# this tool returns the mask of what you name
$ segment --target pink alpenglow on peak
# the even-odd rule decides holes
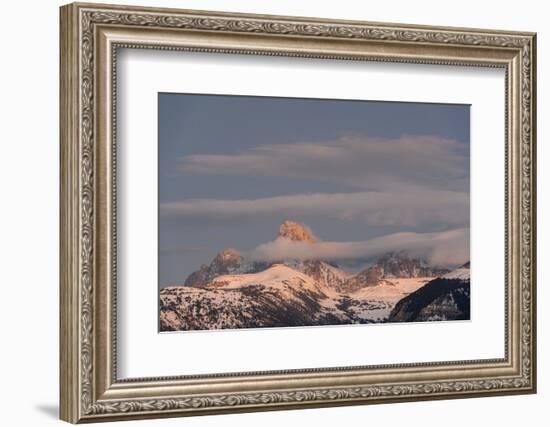
[[[222,262],[240,261],[242,258],[241,254],[236,250],[232,248],[226,248],[221,252],[217,254],[216,259]]]
[[[303,242],[314,243],[318,242],[317,238],[310,229],[306,225],[291,221],[287,220],[280,225],[279,230],[278,236],[280,237],[287,238],[293,241],[299,241]]]

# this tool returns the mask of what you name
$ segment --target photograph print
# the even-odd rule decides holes
[[[251,328],[300,327],[405,322],[470,320],[470,105],[223,95],[160,93],[158,97],[159,149],[159,328],[160,332]]]

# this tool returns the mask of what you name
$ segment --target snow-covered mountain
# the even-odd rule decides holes
[[[404,250],[399,252],[391,252],[384,255],[377,260],[376,265],[382,269],[384,278],[401,277],[401,278],[426,277],[435,276],[447,273],[450,270],[441,268],[435,268],[429,265],[425,259],[412,257],[408,255]]]
[[[299,288],[312,293],[319,297],[327,297],[322,291],[326,288],[313,278],[305,274],[283,264],[274,264],[267,269],[257,273],[234,275],[223,275],[214,279],[208,284],[207,289],[213,288],[236,289],[253,286],[286,290]]]
[[[241,275],[226,275],[216,278],[205,288],[178,286],[163,288],[160,292],[160,327],[162,331],[209,329],[331,325],[360,323],[377,323],[386,321],[392,309],[399,300],[424,285],[431,278],[417,278],[395,279],[373,287],[364,288],[357,292],[348,294],[339,292],[332,288],[324,286],[309,276],[282,264],[277,264],[261,272]]]
[[[387,321],[399,301],[431,282],[435,277],[453,274],[464,276],[465,265],[451,273],[446,270],[431,267],[424,260],[411,257],[404,252],[394,252],[382,255],[368,267],[358,273],[349,273],[337,267],[336,263],[330,261],[285,259],[276,261],[258,261],[247,259],[234,249],[225,249],[216,256],[209,265],[204,265],[186,279],[183,286],[171,286],[160,290],[161,331],[176,330],[267,327],[381,322]],[[316,244],[319,240],[307,226],[286,220],[279,228],[277,238]]]
[[[244,274],[257,272],[269,267],[268,263],[246,260],[237,250],[228,248],[217,254],[210,264],[201,266],[200,269],[190,274],[185,281],[183,285],[202,288],[207,286],[214,278],[227,274]]]
[[[362,288],[372,286],[376,286],[392,279],[399,278],[410,278],[435,277],[449,272],[445,269],[430,267],[426,261],[420,258],[415,258],[411,257],[404,251],[387,253],[382,256],[371,266],[348,278],[342,285],[340,289],[343,292],[355,292]]]
[[[289,259],[269,262],[259,261],[247,259],[240,254],[237,250],[231,248],[227,248],[217,254],[210,264],[201,266],[200,269],[190,274],[184,282],[185,286],[202,287],[206,287],[214,279],[222,275],[231,274],[247,274],[256,273],[264,270],[275,264],[284,264],[292,267],[301,272],[307,271],[318,279],[329,281],[341,281],[347,275],[326,263],[319,261],[301,261]],[[316,243],[318,240],[309,228],[302,224],[287,220],[281,224],[278,231],[277,238],[310,243]]]
[[[283,264],[303,273],[311,278],[324,288],[333,289],[338,290],[342,285],[352,274],[346,272],[326,262],[318,260],[308,260],[304,261],[290,260],[285,260]]]
[[[397,303],[389,316],[388,321],[393,322],[411,322],[445,320],[469,320],[470,316],[470,263],[468,262],[460,267],[431,281],[421,288],[412,293]]]

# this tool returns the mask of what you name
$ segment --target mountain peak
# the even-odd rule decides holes
[[[408,277],[422,277],[437,276],[450,272],[447,269],[430,266],[424,257],[413,257],[405,251],[399,251],[397,252],[390,252],[385,254],[378,259],[375,266],[380,268],[384,277],[395,277],[399,278]]]
[[[237,260],[241,259],[241,254],[235,249],[231,248],[227,248],[217,254],[216,258],[222,261],[228,261]]]
[[[204,265],[198,270],[190,274],[184,282],[186,286],[204,287],[214,278],[220,275],[240,272],[239,270],[243,261],[243,256],[236,250],[231,248],[227,248],[218,253],[209,265]]]
[[[287,238],[293,241],[301,241],[310,243],[314,243],[318,241],[310,229],[305,225],[293,221],[287,220],[280,225],[279,230],[278,236],[281,237]]]
[[[380,265],[395,264],[399,264],[399,263],[412,261],[423,265],[427,265],[426,261],[422,258],[412,257],[410,254],[403,250],[399,251],[391,251],[384,254],[379,257],[376,263]]]

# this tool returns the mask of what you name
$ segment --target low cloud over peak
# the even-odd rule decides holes
[[[432,233],[416,233],[408,232],[394,233],[364,241],[342,242],[321,241],[314,243],[296,241],[283,237],[279,237],[273,241],[259,245],[251,253],[251,257],[257,260],[273,261],[286,258],[301,259],[319,259],[332,260],[356,258],[368,258],[381,255],[388,252],[397,251],[405,251],[412,256],[425,257],[431,265],[442,266],[454,266],[462,264],[469,260],[469,229],[464,228]]]

